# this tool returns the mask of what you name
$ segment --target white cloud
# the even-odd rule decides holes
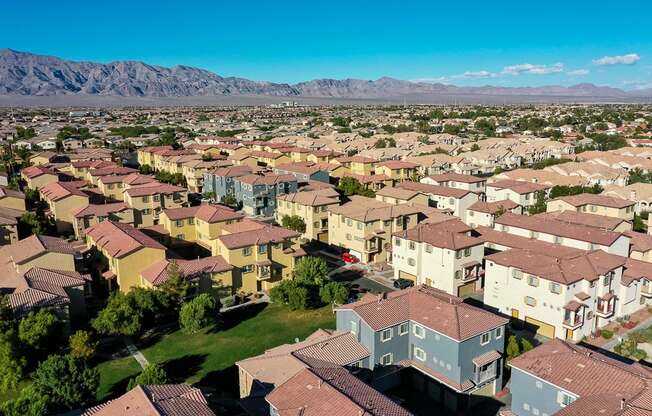
[[[521,64],[509,66],[503,68],[502,74],[515,76],[523,74],[543,75],[556,73],[560,73],[564,71],[564,65],[561,63],[557,63],[550,65],[538,65],[526,63],[525,64]]]
[[[627,55],[613,56],[605,56],[601,58],[593,60],[593,64],[598,65],[631,65],[635,63],[640,60],[640,56],[635,53],[625,54]]]
[[[575,70],[572,70],[567,72],[567,75],[574,76],[581,76],[586,75],[590,73],[590,71],[586,69],[579,69]]]
[[[428,82],[448,82],[458,80],[472,80],[481,79],[494,78],[499,75],[485,70],[479,71],[467,71],[461,74],[457,74],[453,75],[440,77],[436,78],[427,78],[417,79],[413,81]]]

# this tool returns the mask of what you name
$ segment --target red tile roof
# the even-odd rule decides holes
[[[115,202],[117,203],[97,204],[90,204],[80,208],[71,212],[77,218],[82,218],[86,216],[107,216],[112,213],[115,213],[130,209],[125,203],[121,202]]]
[[[289,239],[299,237],[301,233],[272,225],[266,224],[260,228],[248,231],[235,232],[231,234],[223,235],[217,238],[229,249],[234,249],[254,245],[283,242]],[[241,223],[234,224],[234,228],[238,229],[245,224]]]
[[[551,201],[562,201],[576,207],[588,204],[622,209],[636,204],[635,202],[624,199],[602,195],[585,193],[577,195],[560,197]]]
[[[451,197],[459,199],[473,192],[466,190],[453,188],[435,185],[433,185],[408,181],[398,183],[397,187],[421,192],[425,194],[429,194],[447,197]]]
[[[483,182],[487,180],[486,178],[482,178],[470,175],[460,174],[450,172],[441,174],[428,176],[431,179],[437,182],[447,182],[451,181],[463,183],[476,183]]]
[[[507,179],[486,184],[487,188],[492,187],[498,189],[508,189],[519,194],[524,194],[542,191],[552,188],[552,186],[546,184],[536,183],[514,180]]]
[[[395,236],[400,238],[418,242],[425,242],[435,247],[444,248],[451,250],[458,250],[485,244],[483,240],[467,235],[472,229],[458,219],[434,223],[422,223],[408,230],[394,233]]]
[[[86,235],[93,239],[96,245],[106,251],[112,257],[121,258],[145,247],[156,249],[165,250],[165,247],[139,230],[128,224],[117,223],[112,221],[104,221],[89,227],[86,231]]]
[[[169,279],[169,274],[172,262],[176,262],[180,272],[184,278],[191,280],[196,278],[203,273],[219,273],[231,270],[234,268],[229,264],[220,256],[214,256],[191,260],[162,260],[152,264],[141,272],[141,276],[155,286],[159,286]]]
[[[507,319],[468,304],[464,303],[462,299],[448,294],[442,291],[423,285],[408,289],[389,293],[385,300],[382,295],[367,295],[361,300],[351,304],[341,306],[338,310],[351,310],[357,313],[370,327],[376,331],[410,320],[414,321],[439,333],[459,341],[479,335],[492,329],[509,323]]]

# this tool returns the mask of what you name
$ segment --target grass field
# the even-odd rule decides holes
[[[310,311],[291,311],[283,306],[259,304],[242,310],[236,310],[224,315],[220,324],[193,335],[189,335],[177,330],[156,337],[139,346],[142,352],[150,363],[157,363],[164,366],[171,382],[186,382],[216,388],[228,393],[237,392],[237,372],[234,365],[236,361],[259,354],[272,347],[302,339],[319,328],[335,328],[335,319],[330,306]],[[139,373],[140,369],[136,361],[131,357],[104,362],[98,366],[101,376],[101,383],[98,399],[103,400],[123,393],[130,378]]]

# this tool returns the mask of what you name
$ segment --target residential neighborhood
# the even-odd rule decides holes
[[[97,112],[22,109],[0,110],[3,183],[0,187],[0,243],[3,369],[0,373],[0,413],[10,415],[138,415],[361,416],[456,415],[551,416],[652,414],[648,394],[652,357],[652,155],[640,140],[652,140],[652,108],[648,105],[541,105],[529,106],[286,106],[112,108]]]

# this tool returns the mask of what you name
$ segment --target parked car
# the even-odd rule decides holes
[[[360,260],[355,256],[348,252],[344,252],[341,256],[342,260],[346,263],[352,263],[350,264],[358,263]]]
[[[363,294],[368,292],[368,289],[364,288],[363,288],[358,284],[353,284],[349,286],[349,292],[352,294]]]
[[[407,279],[401,278],[399,278],[394,281],[393,286],[398,289],[405,289],[414,286],[414,281]]]

